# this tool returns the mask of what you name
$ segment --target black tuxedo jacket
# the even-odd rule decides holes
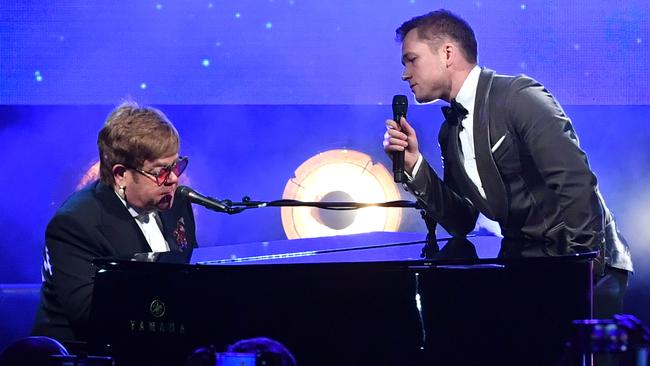
[[[140,228],[112,188],[100,182],[96,182],[69,197],[49,223],[46,230],[46,243],[44,251],[43,282],[41,290],[41,300],[32,334],[49,336],[61,340],[84,340],[87,334],[87,323],[90,311],[94,275],[96,270],[92,263],[93,259],[99,257],[128,257],[139,252],[152,252]],[[176,194],[172,208],[160,214],[164,236],[172,251],[182,251],[190,257],[192,249],[196,246],[195,225],[190,203]],[[186,245],[178,234],[183,228],[185,232]]]
[[[573,252],[598,251],[602,254],[601,261],[618,268],[632,270],[629,248],[616,229],[614,221],[597,189],[597,180],[589,166],[586,155],[581,149],[570,120],[551,94],[539,82],[524,76],[517,77],[498,75],[484,68],[480,74],[475,102],[473,132],[477,167],[486,195],[485,200],[465,172],[462,160],[457,124],[447,120],[441,126],[439,140],[444,166],[444,180],[440,179],[426,161],[407,185],[432,216],[452,235],[463,236],[473,230],[479,212],[499,223],[504,234],[501,256],[537,256],[567,254]]]

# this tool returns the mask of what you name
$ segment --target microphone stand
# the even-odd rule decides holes
[[[440,251],[440,249],[437,243],[436,229],[437,223],[426,210],[422,209],[420,212],[422,218],[425,222],[427,229],[426,243],[422,249],[420,256],[426,259],[432,259],[434,255]]]
[[[422,218],[425,222],[427,229],[426,243],[421,252],[421,257],[427,259],[432,258],[435,253],[439,252],[439,247],[437,243],[436,230],[437,223],[430,214],[426,212],[419,202],[400,200],[376,203],[342,202],[306,202],[297,200],[285,199],[270,201],[252,201],[249,196],[244,196],[241,202],[234,202],[228,199],[219,201],[229,208],[225,212],[231,215],[250,209],[268,207],[315,207],[321,209],[340,211],[354,210],[367,207],[409,208],[421,209],[420,213]]]
[[[244,196],[241,202],[233,202],[227,199],[220,202],[232,209],[230,213],[239,213],[245,210],[257,208],[270,207],[315,207],[320,209],[335,210],[353,210],[368,207],[381,207],[404,208],[421,208],[419,203],[411,201],[402,200],[374,203],[344,202],[306,202],[297,200],[285,199],[270,201],[252,201],[248,196]]]

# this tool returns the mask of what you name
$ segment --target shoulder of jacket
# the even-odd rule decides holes
[[[62,215],[73,216],[77,216],[80,218],[86,218],[93,217],[101,211],[101,203],[96,191],[96,184],[89,184],[89,185],[70,195],[56,212],[55,216]]]

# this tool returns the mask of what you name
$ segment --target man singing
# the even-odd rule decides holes
[[[500,257],[550,256],[593,251],[600,253],[596,263],[595,317],[605,317],[620,312],[629,274],[633,269],[628,246],[618,232],[615,223],[598,190],[596,178],[589,165],[570,120],[553,96],[538,82],[526,76],[504,76],[477,65],[477,43],[472,29],[467,22],[451,12],[441,9],[412,19],[401,25],[396,32],[402,46],[403,80],[408,82],[416,100],[423,103],[441,99],[450,103],[450,107],[443,107],[445,120],[440,129],[438,138],[444,164],[443,180],[439,178],[420,153],[416,133],[406,119],[402,118],[401,126],[395,121],[387,119],[383,145],[386,152],[404,151],[405,169],[410,179],[406,185],[433,218],[454,236],[464,236],[474,228],[479,212],[499,223],[504,236]]]

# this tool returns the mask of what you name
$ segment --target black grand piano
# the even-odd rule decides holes
[[[557,365],[563,354],[571,320],[590,318],[592,303],[592,261],[594,253],[552,258],[498,258],[501,237],[475,237],[438,240],[427,259],[419,258],[425,243],[424,234],[378,232],[347,236],[266,242],[194,249],[191,260],[168,254],[141,254],[130,260],[98,259],[91,317],[91,351],[112,355],[119,365],[182,365],[185,357],[196,347],[211,345],[222,351],[230,344],[242,339],[264,336],[280,342],[292,352],[300,365]]]

